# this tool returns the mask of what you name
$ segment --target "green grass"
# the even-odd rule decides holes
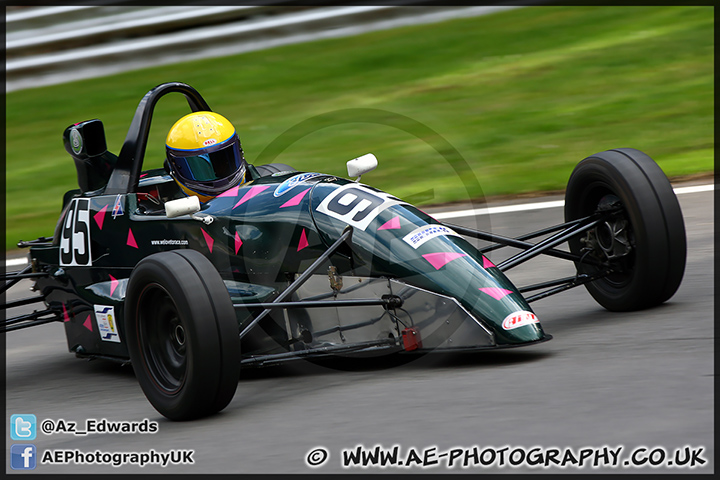
[[[379,169],[364,176],[362,181],[401,197],[425,198],[419,203],[439,203],[491,195],[562,189],[574,165],[585,156],[610,148],[633,147],[651,154],[670,177],[712,171],[714,150],[713,7],[543,7],[524,8],[482,17],[376,32],[349,38],[320,41],[233,56],[141,70],[114,76],[6,94],[7,178],[7,249],[18,241],[52,233],[64,192],[77,187],[74,165],[62,146],[62,130],[72,123],[97,117],[104,121],[109,149],[118,154],[139,99],[153,86],[168,81],[183,81],[195,87],[214,109],[235,123],[249,162],[278,161],[305,171],[319,171],[345,176],[345,161],[370,151],[379,158]],[[181,96],[174,94],[157,105],[146,156],[146,169],[162,165],[165,134],[176,119],[189,111]],[[448,156],[454,147],[461,157]]]

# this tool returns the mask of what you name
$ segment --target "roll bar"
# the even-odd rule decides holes
[[[183,93],[192,111],[212,111],[203,98],[193,87],[181,82],[170,82],[161,84],[147,92],[138,105],[113,171],[104,192],[106,194],[123,194],[136,192],[145,152],[154,108],[160,98],[165,95],[172,92]]]

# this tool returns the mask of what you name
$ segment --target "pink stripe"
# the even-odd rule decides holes
[[[244,195],[233,208],[233,209],[246,202],[268,188],[271,188],[268,186],[253,186]]]
[[[239,235],[236,231],[235,236],[235,254],[237,254],[239,250],[243,243],[239,236]]]
[[[84,327],[91,331],[93,331],[92,323],[90,314],[88,314],[88,316],[84,323],[83,324]]]
[[[239,187],[240,186],[236,186],[219,195],[217,196],[220,197],[235,197],[238,195]]]
[[[479,290],[491,296],[497,300],[499,300],[503,298],[509,294],[514,293],[510,290],[497,287],[487,287],[485,288],[479,288]]]
[[[97,224],[100,230],[102,230],[103,226],[104,218],[105,213],[108,207],[108,205],[106,205],[96,213],[93,217]]]
[[[201,228],[202,233],[204,237],[210,252],[211,254],[212,252],[214,242],[213,238],[203,229]]]
[[[401,228],[400,223],[399,216],[396,216],[382,225],[382,226],[377,229],[378,231],[381,230],[399,229]]]
[[[135,239],[131,229],[129,229],[127,241],[127,245],[136,248],[138,248],[138,246]]]
[[[307,238],[305,229],[303,229],[299,242],[297,250],[298,252],[303,249],[307,247],[309,244]]]
[[[483,256],[483,268],[495,267],[495,266],[490,260]]]
[[[421,255],[429,262],[438,270],[445,265],[453,260],[467,255],[463,254],[454,252],[440,252],[436,253]]]
[[[280,208],[295,206],[299,204],[310,189],[311,188],[308,188],[295,196],[279,207]]]
[[[109,275],[109,276],[111,280],[111,284],[110,295],[112,296],[119,283],[112,275]]]

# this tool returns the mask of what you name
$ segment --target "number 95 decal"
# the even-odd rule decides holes
[[[73,199],[67,211],[63,224],[60,245],[60,255],[59,264],[62,266],[88,266],[92,265],[92,260],[90,250],[90,224],[89,199]]]

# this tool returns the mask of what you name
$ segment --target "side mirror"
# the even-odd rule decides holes
[[[118,158],[107,150],[103,124],[100,120],[96,119],[78,123],[67,127],[63,134],[63,140],[66,151],[72,156],[76,167],[79,185],[82,192],[98,190],[106,185]]]
[[[167,218],[173,218],[188,214],[193,214],[201,210],[199,198],[196,196],[190,196],[188,197],[182,198],[165,202],[164,206],[165,208]]]
[[[94,119],[75,124],[66,128],[63,135],[64,145],[67,152],[72,156],[81,160],[86,160],[90,158],[99,156],[107,151],[103,124],[99,119]]]
[[[378,163],[377,159],[373,154],[369,153],[351,160],[347,162],[348,177],[357,177],[356,181],[360,180],[360,176],[377,168]]]

